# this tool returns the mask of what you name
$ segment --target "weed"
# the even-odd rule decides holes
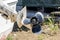
[[[12,36],[8,36],[6,40],[12,40]]]
[[[42,34],[38,36],[38,40],[43,40],[44,38],[44,34]]]

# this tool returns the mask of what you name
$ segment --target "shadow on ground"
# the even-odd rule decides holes
[[[21,28],[18,27],[17,22],[15,22],[13,27],[13,31],[12,32],[24,31],[26,32],[30,30],[30,29],[26,27],[23,25],[22,24]]]

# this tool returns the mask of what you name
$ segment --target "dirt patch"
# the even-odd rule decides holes
[[[30,25],[26,26],[28,27],[22,26],[21,28],[23,29],[18,28],[15,23],[14,29],[16,29],[8,36],[12,36],[12,40],[60,40],[60,31],[56,32],[58,33],[53,35],[46,34],[48,33],[44,34],[46,33],[41,33],[43,34],[42,37],[40,33],[39,35],[32,33],[32,31]],[[29,29],[29,27],[30,27],[30,28]],[[46,29],[46,28],[45,27],[45,29]],[[26,29],[28,30],[25,30]],[[59,30],[60,30],[60,29],[59,28]]]

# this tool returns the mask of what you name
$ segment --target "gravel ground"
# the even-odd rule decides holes
[[[16,27],[15,31],[14,29],[13,31],[9,36],[12,36],[12,39],[15,40],[41,40],[39,39],[43,40],[60,40],[60,31],[57,32],[57,34],[53,35],[54,36],[42,33],[44,35],[43,38],[43,39],[40,38],[42,37],[38,37],[42,34],[39,35],[32,33],[30,25],[26,26],[29,27],[27,29],[29,30],[23,30],[27,28],[26,27],[22,27],[22,30],[19,30],[18,28],[15,24],[14,28]],[[30,26],[30,30],[29,28]],[[17,28],[18,30],[16,30]],[[59,30],[60,30],[60,29],[59,28]]]
[[[13,30],[13,32],[8,36],[12,36],[13,40],[38,40],[38,35],[33,33],[32,33],[30,25],[27,25],[27,27],[23,26],[22,26],[20,30],[18,27],[18,25],[17,27],[15,23]]]

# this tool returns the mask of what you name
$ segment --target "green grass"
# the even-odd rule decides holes
[[[49,26],[50,29],[54,30],[58,30],[58,24],[55,24],[55,20],[54,22],[53,18],[47,18],[49,19],[45,20],[44,24]]]
[[[6,40],[13,40],[12,37],[13,36],[8,36]]]
[[[43,40],[45,38],[44,34],[42,34],[38,36],[38,40]]]

